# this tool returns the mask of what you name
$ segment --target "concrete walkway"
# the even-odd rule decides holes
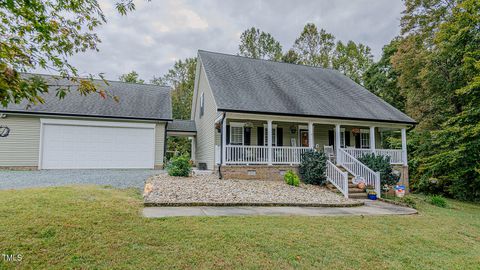
[[[195,207],[148,207],[144,208],[143,213],[144,217],[153,218],[183,216],[256,216],[260,215],[271,216],[334,216],[383,215],[408,215],[418,213],[415,209],[395,205],[378,201],[365,200],[365,205],[357,207],[211,207],[207,206]]]

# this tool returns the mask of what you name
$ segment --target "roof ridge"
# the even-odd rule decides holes
[[[171,86],[165,85],[159,85],[151,83],[139,83],[125,82],[118,80],[105,79],[105,80],[102,79],[92,78],[93,80],[98,81],[104,81],[118,83],[126,84],[139,85],[144,85],[149,86],[160,87],[171,88]],[[58,77],[64,79],[68,79],[60,75],[48,74],[43,73],[25,72],[20,72],[20,74],[25,74],[36,75],[52,77]],[[89,79],[91,78],[83,77],[80,76],[75,78],[85,79]]]
[[[302,64],[285,62],[272,60],[268,59],[262,59],[245,56],[231,54],[218,52],[203,50],[199,49],[198,52],[204,52],[214,54],[227,56],[241,58],[260,61],[273,63],[280,64],[286,64],[296,66],[314,68],[324,70],[337,71],[338,73],[338,70],[332,68],[315,66]]]

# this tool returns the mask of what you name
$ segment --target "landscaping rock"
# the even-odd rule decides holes
[[[358,204],[358,201],[346,198],[323,187],[301,183],[299,187],[291,186],[279,181],[251,180],[220,180],[217,176],[212,174],[206,175],[197,175],[190,177],[174,177],[162,174],[152,177],[147,180],[144,192],[144,200],[145,204],[171,205],[192,204],[192,205],[211,204],[215,205],[242,204],[283,204],[340,205]]]

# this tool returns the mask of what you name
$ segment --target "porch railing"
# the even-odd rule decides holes
[[[225,147],[226,153],[225,160],[226,164],[269,164],[269,150],[268,146],[255,146],[233,145],[228,145]],[[312,148],[306,147],[272,146],[272,164],[300,164],[301,159],[301,155]]]
[[[375,155],[379,155],[388,156],[390,157],[390,163],[393,164],[403,164],[403,158],[402,150],[400,149],[375,149],[373,152],[372,149],[347,148],[342,148],[343,150],[357,159],[365,154],[375,153]]]
[[[275,164],[300,164],[301,160],[301,155],[305,152],[309,150],[311,150],[311,148],[307,147],[292,147],[284,146],[286,147],[281,147],[275,146],[277,147],[272,147],[272,163]]]
[[[348,173],[342,171],[335,165],[329,160],[327,160],[326,163],[326,174],[327,180],[333,184],[345,197],[346,198],[348,198]]]
[[[226,164],[268,164],[268,146],[255,146],[233,145],[226,145],[226,155],[225,160]]]
[[[380,172],[375,172],[359,161],[353,156],[341,148],[339,151],[339,155],[337,158],[337,162],[341,165],[355,177],[358,178],[363,178],[366,184],[374,187],[378,197],[380,197]]]

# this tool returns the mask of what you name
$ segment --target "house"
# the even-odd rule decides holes
[[[99,88],[119,97],[119,103],[110,98],[103,99],[94,94],[82,96],[70,81],[51,76],[42,75],[50,86],[49,93],[43,95],[45,103],[27,107],[28,103],[11,104],[6,108],[0,107],[0,129],[4,131],[0,141],[0,168],[27,169],[75,169],[108,168],[163,168],[165,141],[168,123],[172,121],[170,88],[153,85],[134,84],[112,81],[95,81]],[[55,93],[59,85],[72,88],[65,98],[60,100]]]
[[[381,99],[339,72],[331,69],[268,61],[205,51],[198,51],[198,58],[191,119],[195,121],[197,133],[196,140],[195,161],[227,178],[260,178],[266,179],[281,178],[285,171],[297,168],[302,153],[312,149],[326,152],[333,162],[328,163],[327,178],[341,190],[348,189],[348,176],[345,171],[357,178],[361,177],[369,184],[380,190],[379,175],[357,160],[363,153],[372,153],[390,156],[391,161],[402,175],[402,180],[407,184],[408,178],[406,140],[406,130],[416,124],[414,120]],[[402,149],[381,149],[382,134],[386,131],[397,131],[401,133]]]

